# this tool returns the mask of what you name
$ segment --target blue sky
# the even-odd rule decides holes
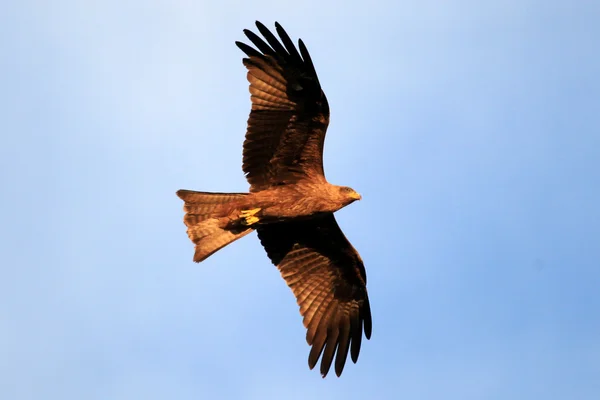
[[[14,2],[4,5],[0,18],[2,145],[0,151],[2,194],[0,309],[0,397],[4,399],[174,399],[233,398],[255,399],[358,398],[457,399],[597,399],[600,394],[600,106],[600,4],[595,1],[447,1],[329,2],[307,0],[293,6],[285,2],[178,1]],[[341,379],[307,370],[305,334],[294,298],[252,234],[197,265],[192,262],[193,248],[185,233],[181,201],[174,194],[180,188],[213,191],[244,191],[248,188],[241,170],[241,148],[250,104],[241,52],[233,45],[258,18],[271,28],[277,19],[294,39],[302,37],[309,49],[330,103],[332,115],[325,148],[325,169],[330,182],[353,186],[364,198],[338,213],[338,221],[366,263],[374,326],[372,340],[364,342],[358,365],[347,364]]]

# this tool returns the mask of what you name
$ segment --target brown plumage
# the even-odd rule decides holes
[[[266,42],[248,29],[243,31],[257,49],[236,41],[236,45],[248,56],[242,60],[248,71],[252,106],[243,151],[243,169],[250,184],[250,193],[212,193],[181,190],[176,193],[185,202],[184,209],[188,235],[195,245],[194,261],[200,262],[228,244],[255,230],[269,257],[295,295],[307,332],[306,341],[312,346],[309,356],[309,368],[313,368],[321,357],[321,374],[325,378],[333,362],[338,376],[342,373],[348,353],[354,363],[358,360],[363,331],[368,340],[371,334],[371,315],[366,286],[366,274],[362,260],[339,228],[333,213],[361,197],[353,189],[328,183],[325,178],[322,163],[324,139],[329,121],[329,107],[307,49],[301,40],[297,49],[279,23],[275,24],[281,42],[260,22],[255,23]]]

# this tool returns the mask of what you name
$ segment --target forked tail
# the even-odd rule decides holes
[[[252,228],[238,225],[232,225],[228,215],[232,209],[231,204],[242,199],[247,194],[241,193],[218,193],[200,192],[185,190],[178,190],[177,195],[185,202],[184,207],[185,214],[184,222],[187,227],[187,232],[189,237],[195,245],[194,262],[200,262],[227,245],[251,232]]]

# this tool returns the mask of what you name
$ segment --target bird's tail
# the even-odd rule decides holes
[[[187,227],[187,232],[189,237],[195,245],[194,262],[201,262],[220,249],[251,232],[252,228],[232,223],[228,215],[232,204],[242,199],[247,194],[241,193],[218,193],[200,192],[185,190],[178,190],[177,195],[185,202],[184,207],[185,214],[184,222]]]

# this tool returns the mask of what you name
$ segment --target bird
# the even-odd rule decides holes
[[[256,21],[256,26],[262,38],[247,28],[243,32],[254,47],[239,41],[234,42],[245,55],[242,61],[246,68],[251,98],[251,107],[243,149],[242,169],[250,186],[248,193],[223,193],[180,190],[175,194],[184,202],[184,220],[189,238],[195,245],[193,261],[199,263],[229,244],[255,231],[268,256],[294,294],[306,329],[306,341],[311,348],[308,358],[309,369],[313,369],[321,358],[320,373],[325,379],[333,363],[338,378],[342,373],[349,353],[354,364],[358,361],[363,333],[368,340],[372,332],[371,310],[366,285],[366,272],[362,259],[341,230],[334,216],[334,212],[362,198],[360,194],[350,187],[330,184],[325,177],[323,165],[324,141],[331,111],[305,43],[300,38],[297,47],[279,23],[274,24],[279,40],[262,22]]]

